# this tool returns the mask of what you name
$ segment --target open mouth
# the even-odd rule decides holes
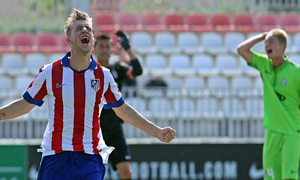
[[[82,44],[88,44],[90,40],[89,37],[85,36],[86,37],[82,37],[81,40]]]
[[[272,53],[272,49],[268,49],[267,52],[267,54],[271,54]]]

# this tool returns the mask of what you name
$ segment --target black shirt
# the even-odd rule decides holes
[[[130,61],[130,66],[125,63],[121,62],[118,62],[110,66],[109,67],[109,68],[114,79],[117,84],[120,91],[122,91],[122,85],[124,80],[128,79],[132,79],[139,75],[141,75],[143,70],[138,60],[139,59],[135,59]],[[121,123],[123,123],[123,120],[118,117],[112,109],[104,109],[103,107],[100,117],[100,126],[102,130],[103,131],[113,129],[117,126],[120,126]]]

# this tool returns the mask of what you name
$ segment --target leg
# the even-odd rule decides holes
[[[125,162],[120,162],[116,164],[116,167],[118,171],[119,175],[122,180],[129,180],[131,179],[131,175],[132,171],[131,172],[130,162],[128,161],[123,161]]]
[[[282,160],[282,179],[287,180],[294,180],[298,179],[299,160],[300,158],[300,138],[295,136],[287,135],[285,135],[284,139],[284,143],[282,149]]]
[[[264,176],[264,180],[277,180],[282,179],[281,168],[282,157],[281,156],[281,148],[280,150],[282,140],[281,139],[281,134],[277,134],[279,133],[273,131],[267,130],[266,133],[265,138],[265,142],[263,148],[263,162]]]
[[[131,179],[131,174],[130,159],[130,154],[128,146],[127,146],[123,131],[123,129],[120,123],[112,129],[107,130],[103,130],[103,135],[105,142],[108,146],[112,146],[116,148],[115,149],[111,154],[110,153],[109,160],[114,170],[118,170],[119,175],[122,180]]]
[[[105,173],[105,169],[102,170],[104,171],[99,172],[95,172],[90,174],[83,178],[83,180],[103,180],[104,178]]]

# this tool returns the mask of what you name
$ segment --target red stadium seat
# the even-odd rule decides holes
[[[257,32],[260,30],[254,25],[254,21],[253,18],[251,14],[243,13],[245,14],[237,14],[233,15],[233,23],[236,29],[236,31],[243,33],[250,33]]]
[[[117,23],[119,26],[119,28],[128,33],[130,33],[140,31],[142,30],[142,25],[140,24],[139,23],[138,15],[136,15],[132,13],[122,13],[118,15],[117,19]]]
[[[279,27],[277,26],[276,15],[272,13],[260,13],[255,16],[255,24],[259,27],[260,31],[268,31],[272,29],[273,28]]]
[[[176,33],[183,32],[189,31],[188,30],[188,26],[185,24],[184,17],[183,15],[176,13],[172,13],[170,14],[166,14],[164,17],[164,23],[169,31]]]
[[[17,33],[12,35],[12,45],[15,46],[17,52],[22,53],[33,53],[38,51],[38,49],[34,42],[34,37],[36,37],[32,34],[26,33]]]
[[[299,14],[295,13],[291,13],[285,12],[280,14],[279,15],[279,20],[278,24],[288,33],[296,33],[300,32],[300,25],[299,18],[300,18]]]
[[[144,30],[149,32],[151,33],[162,32],[166,30],[166,26],[161,22],[161,16],[155,13],[145,13],[144,15],[143,13],[140,20]]]
[[[0,51],[1,55],[3,53],[10,53],[15,51],[14,45],[13,47],[10,43],[10,38],[9,36],[11,35],[5,34],[0,34]]]
[[[207,17],[206,15],[202,14],[188,14],[187,17],[187,23],[185,23],[189,26],[189,30],[194,32],[197,33],[211,32],[213,30],[212,26],[208,24]]]
[[[214,29],[216,31],[220,33],[224,33],[231,32],[235,31],[235,28],[233,24],[231,24],[230,19],[230,15],[226,14],[212,14],[210,17],[210,22]]]
[[[94,25],[95,29],[94,29],[96,32],[99,31],[103,33],[108,33],[113,32],[118,29],[119,29],[118,25],[115,22],[114,16],[111,14],[107,13],[103,13],[101,12],[96,15],[94,19]]]
[[[61,48],[62,46],[61,50],[62,49],[61,51],[63,52],[70,51],[70,47],[66,40],[66,35],[65,34],[61,34],[59,35],[59,39],[60,43],[59,41]]]
[[[56,34],[46,33],[40,33],[42,34],[37,34],[37,45],[39,49],[42,53],[55,53],[62,52],[62,48],[59,44],[57,40],[57,36]]]

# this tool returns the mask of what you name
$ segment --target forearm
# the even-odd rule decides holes
[[[263,40],[264,40],[267,33],[264,33],[260,34],[246,40],[240,44],[238,45],[237,50],[239,55],[241,55],[250,65],[252,62],[252,54],[251,49],[254,45]]]
[[[161,128],[156,125],[150,121],[148,120],[139,113],[129,105],[125,103],[122,106],[116,109],[114,108],[116,115],[118,116],[126,122],[142,130],[150,135],[154,137],[157,137],[157,135]]]
[[[25,100],[22,98],[17,100],[16,100],[0,108],[0,120],[10,119],[18,117],[29,112],[35,105],[31,104],[30,104]]]
[[[138,59],[137,58],[134,52],[133,52],[131,48],[130,48],[126,50],[126,52],[128,55],[131,61],[132,60]]]
[[[246,40],[238,45],[238,52],[247,50],[250,51],[250,50],[253,46],[261,41],[263,41],[265,39],[266,33],[261,33],[263,34],[259,34],[255,36],[253,36],[253,37]]]

